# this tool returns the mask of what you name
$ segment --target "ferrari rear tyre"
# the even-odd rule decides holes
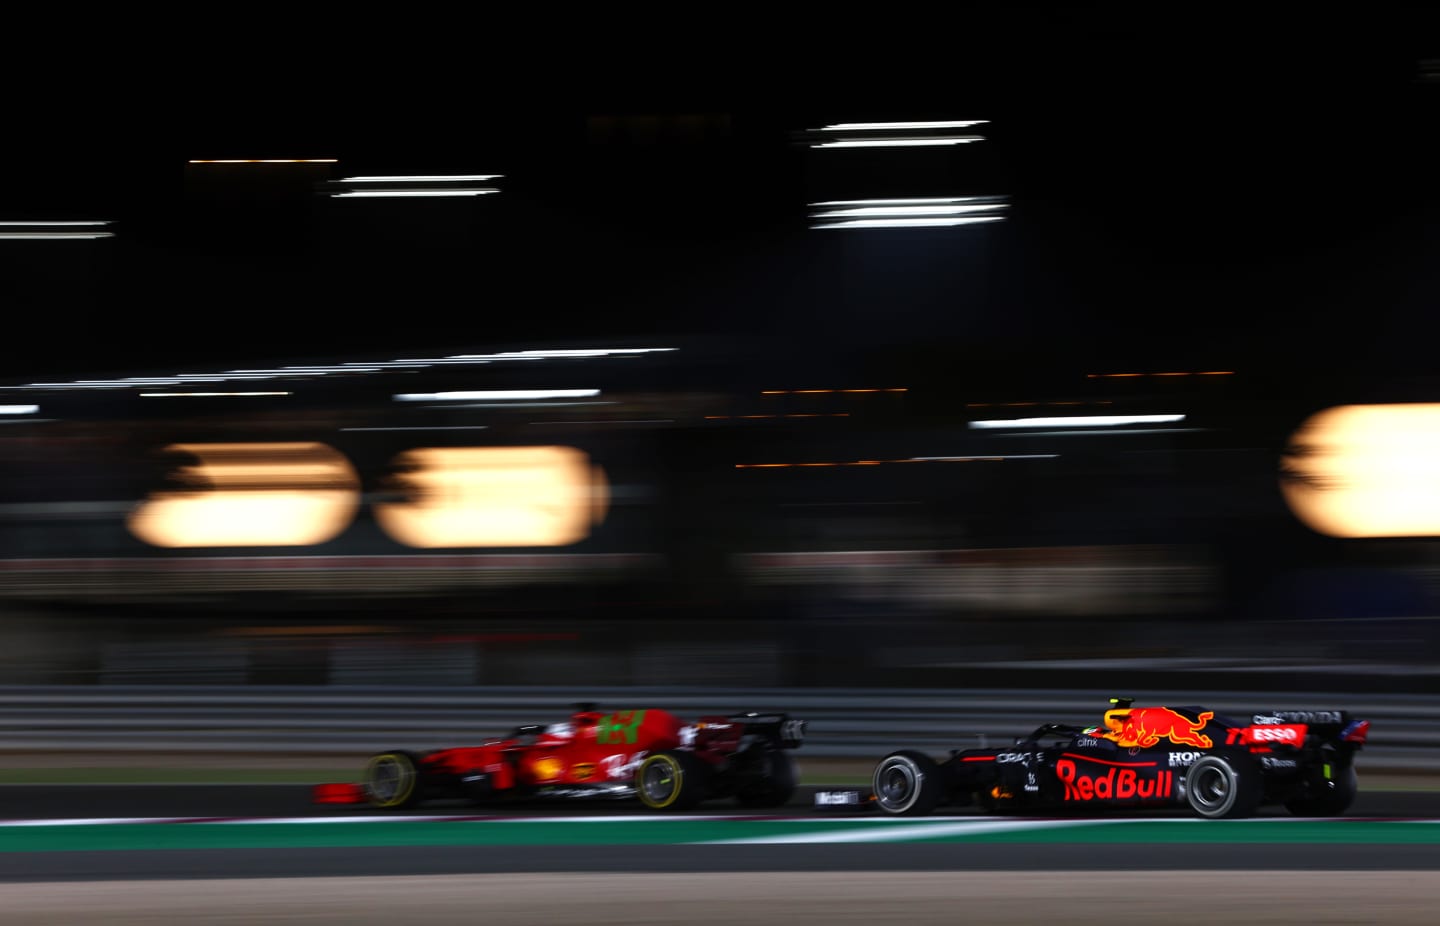
[[[795,760],[789,753],[782,750],[771,750],[760,759],[760,778],[740,788],[736,795],[739,805],[748,808],[771,808],[784,806],[794,794],[798,783],[798,770]]]
[[[1190,766],[1185,778],[1186,799],[1194,812],[1199,816],[1210,819],[1231,819],[1251,816],[1259,805],[1263,795],[1263,783],[1257,766],[1248,752],[1233,750],[1224,750],[1204,755]]]
[[[413,806],[420,798],[420,778],[418,757],[409,752],[397,750],[376,755],[369,762],[364,772],[363,787],[367,799],[372,806],[385,809],[397,809]]]
[[[679,811],[691,809],[705,798],[710,774],[710,767],[692,753],[683,751],[656,753],[646,758],[635,773],[635,787],[642,804],[653,810],[668,811]]]
[[[873,773],[872,786],[877,805],[885,812],[897,815],[924,815],[932,813],[939,804],[943,793],[939,765],[926,754],[916,751],[906,750],[893,753],[880,761]]]
[[[1352,803],[1358,791],[1358,778],[1354,766],[1349,766],[1340,770],[1339,774],[1326,782],[1328,789],[1312,796],[1287,801],[1284,806],[1293,814],[1299,816],[1334,816],[1344,813]]]

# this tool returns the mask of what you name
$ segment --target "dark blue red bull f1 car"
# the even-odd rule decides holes
[[[1201,817],[1215,819],[1246,817],[1265,804],[1282,805],[1297,816],[1340,815],[1351,805],[1358,787],[1353,757],[1366,742],[1370,723],[1342,710],[1276,710],[1233,718],[1202,707],[1133,707],[1131,699],[1114,699],[1100,726],[1087,727],[1047,723],[1006,747],[957,750],[942,762],[916,750],[897,750],[875,766],[868,803],[889,814],[925,815],[942,806],[974,805],[1001,813],[1027,810],[1101,812],[1112,808],[1187,807]]]

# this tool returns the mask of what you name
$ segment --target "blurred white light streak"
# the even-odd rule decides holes
[[[969,423],[969,428],[976,429],[1050,427],[1073,427],[1082,428],[1132,424],[1171,423],[1185,420],[1185,414],[1165,414],[1157,415],[1076,416],[1070,417],[1043,417],[1008,419],[977,420]]]
[[[815,217],[820,218],[848,216],[927,216],[959,215],[1005,208],[1005,204],[973,204],[967,205],[884,206],[861,207],[821,212],[816,213]]]
[[[454,190],[433,190],[353,191],[330,194],[334,198],[406,198],[429,197],[466,197],[494,193],[498,193],[499,189],[488,189]]]
[[[78,380],[73,384],[80,385],[114,385],[177,384],[181,382],[179,378],[171,376],[158,377],[138,378],[134,380]]]
[[[79,380],[67,382],[34,382],[16,386],[0,385],[0,391],[34,388],[61,389],[118,389],[152,385],[179,385],[195,382],[221,382],[252,379],[318,377],[333,373],[348,373],[412,372],[419,368],[442,365],[478,365],[500,360],[542,361],[549,359],[579,359],[612,356],[626,357],[652,353],[677,351],[678,347],[654,348],[558,349],[499,352],[495,354],[457,355],[439,358],[404,358],[391,361],[366,362],[352,361],[323,365],[294,365],[276,368],[245,368],[209,374],[176,374],[165,376],[135,376],[118,379],[96,380]]]
[[[39,405],[0,405],[0,415],[25,415],[38,413]]]
[[[175,392],[153,393],[140,393],[140,397],[227,397],[242,396],[246,397],[261,396],[283,396],[294,395],[289,391],[239,391],[235,392]]]
[[[427,366],[440,365],[456,365],[479,364],[489,364],[491,361],[487,359],[465,359],[436,358],[423,361],[423,365]],[[421,361],[412,360],[403,362],[407,364],[421,363]]]
[[[505,175],[463,174],[465,175],[405,175],[383,176],[359,176],[343,178],[341,182],[357,183],[376,182],[451,182],[484,181],[501,178]]]
[[[7,386],[2,388],[11,389],[36,388],[65,388],[88,389],[121,388],[135,384],[106,381],[101,383],[49,382],[30,383],[20,386]]]
[[[967,217],[944,219],[896,219],[854,220],[810,226],[819,229],[852,228],[917,227],[927,227],[952,226],[987,222],[1002,221],[1002,217],[995,216],[991,217]]]
[[[395,401],[459,401],[482,400],[513,400],[590,397],[601,394],[598,388],[578,389],[490,390],[400,394],[393,395]]]
[[[914,121],[842,123],[824,126],[821,131],[850,131],[914,129],[964,128],[975,125],[986,124],[990,120],[955,120],[953,121]]]
[[[13,240],[75,240],[98,239],[115,237],[114,232],[12,232],[0,231],[0,239]]]
[[[499,352],[491,354],[451,355],[444,359],[470,361],[484,359],[554,359],[596,357],[612,355],[630,355],[659,352],[671,352],[678,348],[621,348],[619,349],[543,349]]]
[[[955,145],[983,141],[983,136],[957,136],[945,138],[883,139],[847,140],[812,144],[811,148],[896,147]]]
[[[991,201],[998,206],[997,197],[977,196],[967,197],[940,197],[918,198],[843,200],[839,201],[825,201],[808,204],[813,207],[824,206],[862,206],[942,204]]]

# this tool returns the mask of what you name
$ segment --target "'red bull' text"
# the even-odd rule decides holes
[[[1109,766],[1104,772],[1079,769],[1074,761],[1061,758],[1056,765],[1057,776],[1065,786],[1064,801],[1116,800],[1152,800],[1170,798],[1173,789],[1174,773],[1167,770],[1157,770],[1154,763],[1145,763],[1134,766]]]

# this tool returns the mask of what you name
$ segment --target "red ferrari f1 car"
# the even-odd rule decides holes
[[[363,803],[386,809],[406,808],[431,799],[466,799],[479,804],[518,799],[639,799],[644,806],[657,811],[685,810],[709,799],[733,798],[744,807],[767,808],[785,805],[797,787],[798,772],[790,751],[801,746],[806,724],[783,713],[748,712],[701,717],[689,724],[668,711],[654,708],[601,712],[590,704],[578,704],[568,720],[550,725],[523,724],[503,738],[421,753],[397,749],[373,755],[359,784],[318,785],[312,799],[322,803]]]
[[[942,762],[916,750],[901,750],[884,757],[874,769],[871,793],[821,792],[816,803],[867,803],[889,814],[928,814],[940,806],[977,805],[993,811],[1062,810],[1096,813],[1116,808],[1185,807],[1203,819],[1246,817],[1263,804],[1279,804],[1297,816],[1338,816],[1350,807],[1358,788],[1354,757],[1367,741],[1370,723],[1342,710],[1275,710],[1234,718],[1203,707],[1132,706],[1132,699],[1118,698],[1104,715],[1102,726],[1086,727],[1049,723],[1005,747],[956,750]]]

